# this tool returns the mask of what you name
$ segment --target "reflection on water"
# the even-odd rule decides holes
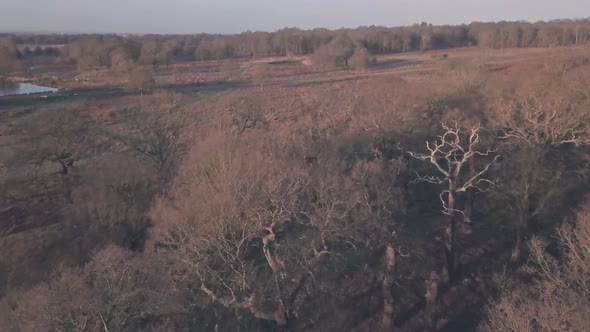
[[[0,97],[4,96],[21,95],[31,94],[38,93],[51,93],[59,91],[55,88],[41,86],[28,83],[18,83],[6,82],[0,81]]]

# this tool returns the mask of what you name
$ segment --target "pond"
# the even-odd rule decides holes
[[[0,82],[0,97],[7,96],[20,95],[24,95],[40,93],[53,93],[58,91],[58,89],[54,88],[36,85],[29,83],[18,83],[4,82]]]

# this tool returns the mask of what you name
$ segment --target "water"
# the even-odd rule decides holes
[[[0,97],[7,96],[20,95],[24,95],[40,93],[53,93],[58,91],[58,89],[54,88],[36,85],[28,83],[18,83],[0,82]]]

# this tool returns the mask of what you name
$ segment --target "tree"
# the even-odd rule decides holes
[[[164,106],[164,109],[159,109],[160,106],[143,107],[130,119],[130,128],[126,128],[126,131],[117,137],[133,150],[152,162],[157,171],[166,178],[176,166],[184,152],[184,140],[183,133],[185,128],[188,124],[187,119],[178,109],[173,106]]]
[[[441,190],[440,197],[444,214],[448,216],[448,222],[445,227],[444,242],[445,264],[443,268],[442,277],[445,283],[453,281],[455,266],[455,232],[458,220],[458,215],[466,215],[456,204],[458,195],[471,190],[485,191],[495,183],[484,177],[491,167],[498,159],[499,155],[491,157],[494,151],[488,149],[483,151],[478,150],[481,141],[480,136],[481,128],[479,124],[468,130],[463,129],[456,124],[452,126],[443,125],[444,133],[432,144],[427,142],[428,155],[414,155],[418,159],[428,161],[435,167],[438,176],[422,176],[416,179],[415,182],[425,182],[435,184],[446,185],[446,189]],[[483,169],[473,174],[467,174],[464,170],[474,157],[490,157],[491,161],[484,161]]]
[[[230,105],[228,110],[232,119],[232,124],[235,128],[239,136],[242,134],[248,129],[254,128],[258,125],[266,123],[264,117],[261,107],[257,103],[257,101],[241,100],[239,102],[234,104]]]
[[[143,95],[144,91],[149,91],[155,88],[156,83],[153,77],[153,73],[150,70],[140,66],[136,66],[136,67],[132,69],[129,75],[128,87],[133,90],[140,91],[141,95]]]
[[[301,166],[297,159],[284,160],[272,152],[253,151],[245,146],[257,145],[258,130],[247,141],[223,133],[232,145],[214,143],[213,149],[195,150],[199,162],[189,163],[174,185],[169,203],[165,203],[155,216],[157,228],[165,230],[157,238],[161,247],[166,248],[178,261],[178,269],[186,272],[186,278],[197,283],[205,307],[216,305],[230,312],[239,312],[242,319],[269,320],[278,325],[317,320],[317,326],[327,326],[343,322],[328,322],[322,314],[330,312],[332,303],[347,304],[345,300],[368,291],[361,287],[342,292],[344,285],[353,277],[381,287],[383,296],[387,297],[383,319],[385,325],[392,326],[398,300],[393,290],[396,284],[396,252],[403,239],[398,240],[397,217],[403,207],[400,187],[397,178],[401,164],[384,158],[343,165],[333,161],[320,161],[311,169]],[[379,271],[383,270],[384,280],[365,264],[378,264]],[[375,261],[374,257],[386,257],[383,263]],[[339,299],[343,292],[346,299]]]
[[[532,280],[532,284],[522,284],[517,280],[504,279],[500,298],[489,306],[487,321],[482,324],[481,331],[507,331],[511,332],[532,331],[586,331],[590,329],[590,323],[588,316],[590,309],[590,207],[587,200],[579,211],[574,225],[566,223],[558,228],[555,236],[559,250],[558,258],[549,248],[550,243],[538,237],[534,237],[530,242],[531,253],[529,262],[524,269],[525,275]]]
[[[133,69],[134,64],[133,60],[128,52],[121,48],[111,52],[111,57],[110,61],[112,69],[122,72],[128,72]]]
[[[172,54],[171,49],[166,47],[160,42],[156,40],[150,40],[145,42],[142,46],[139,58],[139,63],[146,65],[151,65],[154,71],[156,71],[160,65],[167,65],[170,61]]]
[[[316,66],[328,68],[334,68],[342,66],[348,66],[350,57],[354,54],[356,49],[361,47],[358,42],[354,42],[348,35],[340,34],[327,44],[316,50],[312,58],[312,61]]]
[[[506,162],[505,179],[499,189],[509,202],[508,206],[512,207],[517,214],[516,223],[516,237],[512,255],[514,262],[520,258],[522,239],[528,236],[533,219],[559,205],[557,199],[567,191],[568,178],[562,161],[553,157],[554,152],[569,146],[577,147],[586,145],[590,142],[587,130],[587,115],[577,111],[572,107],[563,104],[558,100],[553,102],[535,97],[525,97],[521,101],[512,103],[498,117],[498,129],[505,153],[511,159]],[[570,153],[573,158],[577,149],[574,148]]]
[[[258,64],[256,65],[250,69],[252,78],[255,83],[256,84],[260,86],[260,87],[261,92],[264,88],[264,86],[270,79],[270,70],[269,65],[265,64]]]
[[[352,224],[360,229],[370,229],[369,234],[363,233],[373,245],[369,247],[369,252],[382,251],[383,271],[381,286],[381,291],[383,298],[383,310],[382,325],[385,330],[392,330],[394,326],[394,315],[399,306],[398,299],[396,299],[394,289],[396,282],[397,271],[400,258],[399,249],[405,242],[397,218],[405,213],[403,195],[400,189],[400,180],[397,175],[404,169],[404,164],[397,160],[386,161],[379,152],[374,161],[360,161],[355,164],[351,173],[353,183],[348,190],[342,194],[350,196],[350,204],[358,203],[356,207],[349,206],[347,213],[351,213]],[[349,237],[356,238],[360,236],[353,232]],[[341,236],[340,232],[336,232],[335,236]]]
[[[180,190],[186,196],[200,195],[205,192],[194,191],[202,184],[211,187],[212,191],[208,191],[209,198],[202,197],[211,205],[198,213],[199,219],[189,218],[179,223],[164,237],[161,245],[175,249],[174,253],[186,268],[179,268],[190,272],[187,277],[196,278],[201,292],[214,304],[222,306],[229,310],[242,310],[259,319],[275,321],[278,325],[286,325],[288,305],[287,289],[293,277],[288,274],[291,267],[284,262],[290,256],[283,256],[279,252],[277,232],[282,231],[294,216],[301,192],[304,179],[297,176],[280,177],[276,174],[267,174],[267,181],[253,175],[253,170],[247,166],[243,168],[238,165],[241,178],[237,178],[238,173],[233,173],[233,166],[225,163],[212,165],[213,169],[195,173],[196,177],[188,178],[190,187]],[[233,197],[232,201],[219,201],[225,194]]]
[[[133,331],[138,329],[151,331],[168,330],[172,327],[168,323],[171,316],[184,313],[182,295],[174,286],[164,263],[155,256],[141,256],[115,246],[110,246],[95,253],[89,263],[82,268],[64,268],[54,273],[48,283],[43,283],[23,293],[10,314],[11,320],[24,330],[86,331],[92,330],[115,331]]]
[[[363,47],[364,48],[357,48],[354,54],[350,57],[349,62],[350,67],[356,70],[364,70],[370,67],[376,61],[374,57],[369,53],[367,49]]]
[[[61,174],[68,175],[78,161],[84,159],[94,156],[101,147],[101,140],[96,130],[94,122],[90,118],[86,117],[76,110],[65,109],[60,111],[55,111],[54,115],[48,119],[39,120],[34,125],[33,136],[29,137],[27,146],[28,150],[24,153],[28,156],[29,161],[35,166],[36,172],[41,170],[47,162],[56,163],[60,166]]]

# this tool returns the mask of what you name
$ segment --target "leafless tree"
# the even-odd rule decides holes
[[[364,70],[368,68],[375,63],[376,60],[374,56],[372,56],[366,48],[362,47],[363,48],[357,48],[353,55],[350,58],[348,62],[350,67],[356,70]]]
[[[168,237],[168,242],[180,246],[180,258],[197,275],[200,285],[200,290],[213,301],[229,309],[244,309],[251,312],[255,318],[274,321],[279,325],[287,324],[286,288],[293,278],[288,272],[285,262],[286,257],[281,257],[277,252],[277,232],[284,229],[287,223],[292,221],[298,193],[302,188],[302,179],[294,179],[287,177],[275,177],[261,186],[253,179],[245,179],[233,195],[239,209],[226,207],[226,211],[212,212],[207,222],[195,222],[183,223],[175,232],[178,236]],[[256,257],[263,257],[265,264],[261,265]],[[273,304],[265,303],[267,298],[272,299]]]
[[[352,176],[354,184],[350,194],[354,208],[350,208],[351,218],[356,221],[355,225],[360,228],[367,227],[373,230],[370,235],[368,241],[373,243],[377,247],[383,249],[383,273],[381,279],[381,290],[383,298],[383,310],[382,325],[385,330],[391,330],[395,327],[393,323],[396,311],[399,310],[399,304],[394,293],[399,259],[403,257],[399,249],[401,245],[399,230],[400,230],[397,218],[404,213],[403,195],[400,191],[397,178],[404,166],[400,161],[386,161],[377,150],[377,158],[370,162],[359,162],[353,167]]]
[[[59,164],[62,175],[68,175],[77,161],[95,156],[102,149],[101,139],[96,125],[92,119],[83,115],[77,110],[63,109],[65,110],[57,110],[51,117],[40,119],[31,126],[35,129],[27,129],[33,136],[27,138],[27,145],[23,153],[28,157],[16,156],[22,159],[27,159],[35,168],[35,173],[40,172],[47,162]]]
[[[136,66],[130,70],[128,85],[130,89],[138,91],[143,95],[144,92],[152,90],[155,86],[155,81],[152,72],[148,69],[144,68],[140,66]]]
[[[563,166],[549,157],[551,153],[568,146],[574,147],[573,153],[579,147],[587,145],[590,141],[587,130],[587,115],[574,109],[563,100],[559,99],[544,100],[539,97],[534,96],[524,98],[519,102],[512,103],[507,107],[507,111],[499,115],[499,137],[506,153],[513,157],[507,159],[504,178],[498,192],[505,196],[509,204],[517,212],[516,233],[516,240],[511,259],[516,260],[520,258],[522,239],[527,236],[532,219],[548,211],[555,204],[555,200],[563,193],[568,177]]]
[[[271,75],[269,65],[267,64],[258,64],[251,68],[250,69],[252,78],[255,84],[259,85],[261,92],[264,88],[265,84],[267,84],[270,79]]]
[[[174,167],[184,152],[184,130],[189,124],[189,119],[187,115],[180,110],[173,106],[159,105],[145,106],[130,119],[130,128],[126,128],[122,134],[116,135],[119,139],[132,149],[150,160],[154,165],[157,170],[163,174]]]
[[[155,257],[140,256],[118,247],[110,246],[94,254],[91,262],[82,268],[63,268],[55,272],[47,283],[43,283],[21,294],[18,302],[14,304],[10,319],[23,331],[125,331],[143,329],[155,331],[165,329],[169,315],[182,312],[182,298],[180,292],[174,287],[162,261]]]
[[[571,144],[576,146],[588,144],[590,140],[587,133],[586,123],[588,116],[579,112],[567,104],[567,100],[557,99],[547,101],[535,96],[523,98],[521,102],[511,103],[508,107],[508,111],[503,114],[500,118],[502,128],[501,129],[500,139],[509,140],[513,140],[522,143],[533,145],[543,149],[559,147],[566,144]]]
[[[565,224],[558,228],[555,236],[562,253],[557,257],[548,250],[548,242],[538,237],[534,237],[530,243],[531,254],[529,263],[525,266],[524,271],[532,280],[532,284],[519,284],[517,280],[512,280],[504,276],[501,297],[488,308],[488,319],[481,327],[481,331],[508,331],[512,332],[531,331],[587,331],[590,327],[588,316],[590,309],[590,217],[587,201],[578,213],[575,225]]]
[[[465,216],[465,212],[456,205],[457,196],[470,190],[485,191],[495,184],[492,180],[485,178],[486,174],[499,157],[494,150],[478,150],[481,141],[480,136],[481,128],[479,124],[468,130],[463,129],[457,124],[449,126],[443,124],[444,133],[432,143],[426,143],[429,154],[415,157],[429,162],[433,165],[439,175],[427,176],[419,176],[414,182],[424,182],[447,186],[440,192],[440,198],[444,214],[448,216],[449,220],[445,228],[444,239],[445,264],[442,275],[443,281],[448,282],[452,280],[455,266],[455,230],[459,215]],[[473,174],[466,173],[466,168],[472,158],[477,158],[477,156],[490,158],[481,169]]]
[[[237,131],[238,135],[242,135],[246,130],[254,128],[258,125],[263,124],[265,121],[262,110],[260,105],[249,103],[242,100],[237,104],[233,104],[229,106],[229,112],[232,119],[232,124]]]

